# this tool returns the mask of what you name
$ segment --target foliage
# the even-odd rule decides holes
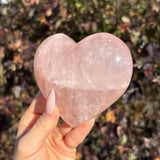
[[[0,159],[12,159],[15,139],[18,122],[27,107],[38,90],[34,79],[33,66],[33,60],[36,48],[42,40],[51,35],[59,32],[63,32],[77,41],[91,34],[98,32],[109,32],[119,37],[127,44],[131,51],[134,63],[134,72],[130,86],[121,99],[111,106],[111,109],[105,111],[97,118],[96,123],[92,131],[86,139],[83,144],[79,146],[77,154],[77,159],[82,160],[114,160],[152,160],[150,159],[158,160],[160,153],[160,105],[160,40],[160,0],[117,0],[113,1],[109,0],[34,0],[12,0],[4,2],[0,0]]]

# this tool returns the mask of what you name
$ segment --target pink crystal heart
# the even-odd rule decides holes
[[[126,90],[130,82],[132,74],[132,58],[129,50],[125,43],[115,36],[108,33],[98,33],[87,37],[80,42],[76,43],[70,38],[63,34],[56,34],[48,38],[41,43],[36,52],[34,63],[34,67],[35,77],[40,90],[45,97],[47,97],[51,89],[54,88],[56,97],[56,103],[59,109],[60,115],[64,121],[70,125],[70,126],[75,127],[94,117],[103,111],[116,101]]]

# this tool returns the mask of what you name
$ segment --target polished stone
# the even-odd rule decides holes
[[[67,36],[63,34],[56,34],[49,37],[41,43],[36,52],[34,63],[34,70],[36,81],[44,97],[47,97],[51,89],[54,88],[56,97],[56,103],[59,109],[61,118],[71,126],[75,127],[94,117],[103,111],[116,101],[126,90],[130,82],[132,74],[132,58],[129,50],[125,43],[121,40],[113,35],[108,33],[97,33],[89,36],[77,43]]]

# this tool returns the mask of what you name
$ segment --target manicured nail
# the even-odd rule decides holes
[[[35,97],[36,99],[40,97],[42,95],[40,91],[38,91],[37,95]]]
[[[55,106],[55,94],[54,89],[52,89],[49,94],[46,105],[45,112],[46,114],[51,115]]]

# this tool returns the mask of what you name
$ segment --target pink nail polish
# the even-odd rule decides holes
[[[53,110],[55,106],[55,94],[54,89],[51,89],[51,90],[48,96],[46,104],[45,113],[49,115],[52,114]]]

